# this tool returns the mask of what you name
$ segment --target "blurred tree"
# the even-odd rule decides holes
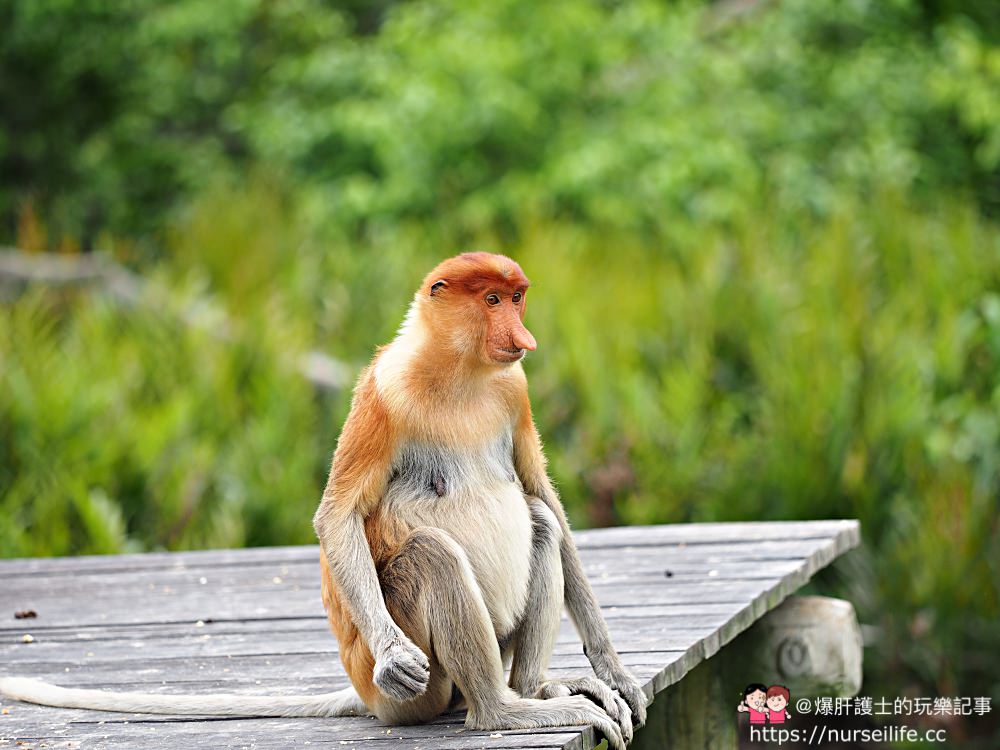
[[[255,98],[267,72],[278,60],[286,60],[346,32],[340,16],[318,0],[271,3],[260,0],[216,4],[193,0],[165,4],[144,0],[110,4],[85,0],[15,0],[0,7],[0,188],[0,227],[9,240],[25,204],[34,206],[50,226],[50,240],[66,232],[79,237],[88,248],[101,229],[142,236],[160,226],[164,215],[191,191],[222,170],[245,165],[250,154],[245,137],[231,119],[241,102]]]
[[[389,221],[442,217],[462,235],[487,227],[512,230],[536,217],[556,214],[603,225],[661,230],[666,212],[700,221],[728,220],[762,189],[795,207],[827,212],[840,184],[859,191],[890,182],[931,197],[939,187],[969,192],[991,213],[1000,206],[1000,63],[986,14],[909,0],[879,3],[790,0],[728,27],[706,31],[702,5],[643,2],[620,5],[585,0],[466,2],[456,0],[332,7],[317,0],[272,3],[256,0],[218,4],[189,0],[163,5],[144,0],[115,4],[12,0],[0,12],[5,32],[0,42],[0,230],[11,237],[22,202],[32,200],[55,242],[67,231],[90,244],[100,229],[146,235],[190,192],[221,174],[261,163],[289,175],[325,219],[355,229]]]

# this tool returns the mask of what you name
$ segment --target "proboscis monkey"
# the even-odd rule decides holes
[[[502,255],[469,253],[445,260],[425,278],[394,341],[379,349],[369,367],[360,375],[314,524],[320,540],[323,601],[353,688],[326,695],[285,697],[143,695],[60,688],[21,678],[0,680],[0,690],[14,697],[46,704],[110,710],[227,715],[345,715],[371,712],[390,724],[429,721],[460,699],[468,708],[466,726],[490,731],[590,724],[620,750],[645,719],[647,696],[617,655],[578,556],[561,503],[551,483],[530,407],[522,358],[537,344],[523,323],[529,281],[516,262]],[[546,676],[565,603],[596,675],[554,680]],[[504,662],[510,660],[509,680],[504,680]]]

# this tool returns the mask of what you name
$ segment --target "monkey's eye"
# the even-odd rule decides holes
[[[488,305],[493,306],[499,305],[501,301],[499,296],[495,294],[488,294],[485,299]]]
[[[519,292],[515,292],[512,297],[512,300],[514,304],[516,304],[520,302],[522,298],[522,294]]]

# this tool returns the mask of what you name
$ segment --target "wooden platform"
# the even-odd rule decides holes
[[[329,691],[347,685],[332,636],[327,629],[319,594],[318,547],[294,547],[141,555],[0,561],[0,673],[40,677],[63,685],[170,692],[304,693]],[[620,654],[653,695],[680,679],[860,540],[856,521],[819,521],[680,525],[623,528],[577,532],[576,539]],[[591,731],[571,728],[531,732],[484,733],[464,730],[461,714],[451,714],[423,727],[389,727],[372,718],[316,719],[190,719],[54,709],[4,701],[0,724],[0,748],[61,747],[279,748],[300,747],[375,748],[591,748],[595,741]],[[570,676],[590,670],[574,631],[565,620],[551,671]],[[15,612],[36,611],[36,619],[15,619]]]

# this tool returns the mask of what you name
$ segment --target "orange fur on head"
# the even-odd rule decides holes
[[[431,286],[439,280],[461,286],[470,293],[483,292],[495,285],[504,286],[512,290],[520,288],[525,289],[531,284],[518,264],[506,256],[481,252],[469,252],[450,258],[442,262],[426,276],[420,290],[422,294],[429,294]]]
[[[418,314],[433,338],[432,344],[459,358],[488,365],[503,365],[520,360],[526,351],[536,349],[536,342],[523,323],[526,306],[525,296],[530,283],[518,264],[505,256],[480,252],[463,254],[442,262],[425,279],[418,294]]]

